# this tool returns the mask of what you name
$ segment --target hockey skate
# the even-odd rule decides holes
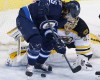
[[[88,58],[83,55],[78,55],[77,58],[76,62],[72,65],[75,65],[72,67],[77,67],[79,64],[82,68],[82,70],[90,71],[94,69],[93,68],[91,64],[89,63]]]
[[[52,67],[49,65],[36,63],[36,64],[32,66],[33,65],[28,65],[26,71],[26,73],[25,74],[30,77],[33,75],[33,71],[37,70],[37,71],[41,70],[45,72],[51,72],[52,71]]]
[[[26,69],[26,73],[25,74],[30,77],[33,75],[34,66],[30,65],[28,65]]]
[[[50,72],[52,71],[52,67],[49,65],[36,63],[34,66],[35,69],[39,69],[43,71]]]

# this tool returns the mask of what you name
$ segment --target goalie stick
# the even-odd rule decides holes
[[[44,15],[49,27],[51,30],[55,39],[58,45],[59,44],[63,46],[65,46],[64,42],[63,44],[61,38],[57,35],[58,36],[55,35],[52,27],[50,27],[50,24],[46,15]],[[81,70],[81,66],[80,65],[75,68],[72,68],[72,67],[66,55],[64,54],[63,54],[65,59],[67,62],[72,72],[75,73]]]

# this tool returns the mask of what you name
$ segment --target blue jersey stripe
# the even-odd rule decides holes
[[[31,21],[32,21],[31,17],[29,16],[31,16],[29,11],[27,7],[25,6],[21,9],[23,9],[27,18]]]

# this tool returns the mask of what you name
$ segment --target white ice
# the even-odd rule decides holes
[[[45,78],[41,77],[41,72],[34,72],[33,76],[29,79],[32,80],[55,80],[53,79],[60,80],[96,80],[95,71],[100,70],[100,59],[98,58],[92,58],[90,61],[92,65],[93,63],[93,71],[84,71],[82,70],[76,73],[73,73],[70,69],[67,63],[64,59],[62,60],[53,61],[49,61],[47,62],[53,66],[53,72],[48,74],[47,73]],[[25,68],[26,68],[25,66],[15,67],[9,67],[4,65],[7,58],[7,52],[5,51],[1,51],[0,56],[0,80],[9,80],[7,79],[12,80],[27,80],[27,77],[25,75]],[[75,60],[76,56],[75,58],[76,55],[69,50],[68,54],[69,53],[68,55],[67,55],[70,62],[71,63]],[[53,59],[52,57],[50,60]],[[61,56],[60,53],[59,56]],[[61,62],[63,63],[58,63]],[[61,59],[60,57],[59,59]]]

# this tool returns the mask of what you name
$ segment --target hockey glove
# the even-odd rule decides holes
[[[43,30],[43,35],[46,39],[50,41],[53,40],[54,35],[53,34],[50,28]],[[54,30],[53,30],[55,35],[57,35],[55,28]]]
[[[49,39],[53,40],[53,38],[54,36],[55,34],[57,37],[57,33],[56,30],[53,30],[54,32],[54,35],[53,35],[52,31],[50,29],[49,31],[51,32],[49,32],[45,35],[47,39]]]
[[[58,53],[65,54],[66,52],[66,47],[64,41],[59,38],[58,39],[56,42],[56,44],[54,44],[54,48]]]
[[[41,29],[41,32],[43,37],[44,36],[44,38],[46,38],[47,40],[52,40],[54,36],[53,36],[55,34],[56,35],[57,33],[58,22],[53,20],[48,20],[48,22],[46,21],[42,23],[41,22],[40,29]],[[52,30],[53,30],[53,33]],[[53,34],[54,31],[54,34]],[[48,24],[48,23],[50,23]],[[50,24],[50,25],[49,25]]]
[[[56,45],[55,47],[54,45],[54,49],[58,52],[56,53],[65,54],[66,52],[66,47],[60,45]]]

